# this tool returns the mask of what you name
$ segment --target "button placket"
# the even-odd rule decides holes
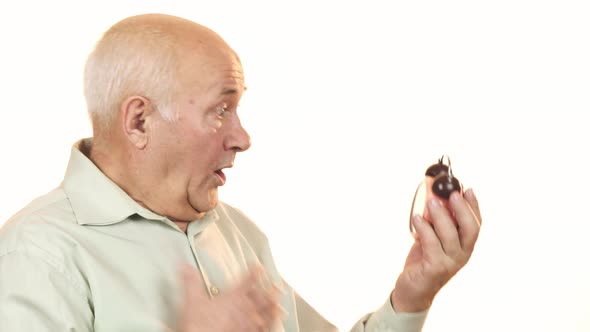
[[[206,267],[199,254],[200,251],[205,249],[199,248],[199,238],[205,236],[205,237],[210,236],[210,231],[208,232],[210,226],[214,225],[214,223],[218,218],[216,211],[212,211],[207,214],[197,223],[193,223],[189,224],[189,228],[187,233],[187,237],[195,260],[199,268],[206,289],[211,297],[219,296],[220,290],[211,280],[208,275]],[[215,271],[208,271],[213,273]]]

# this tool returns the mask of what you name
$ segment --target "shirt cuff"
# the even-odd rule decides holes
[[[376,332],[420,332],[422,329],[428,313],[428,309],[419,312],[409,313],[402,313],[404,312],[397,313],[392,306],[389,296],[386,303],[373,313],[365,323],[365,331]]]

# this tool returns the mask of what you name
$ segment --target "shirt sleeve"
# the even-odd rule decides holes
[[[373,313],[365,316],[355,324],[350,332],[421,332],[427,316],[428,310],[414,313],[396,313],[392,305],[389,296],[387,301]]]
[[[352,327],[351,332],[420,332],[425,322],[428,310],[415,313],[396,313],[393,308],[389,298],[388,298],[385,304],[372,313],[364,316]],[[320,332],[334,332],[338,330],[318,313],[295,292],[295,299],[299,324],[301,331]]]
[[[29,331],[48,332],[58,331],[81,332],[93,332],[93,313],[90,301],[82,289],[75,284],[56,264],[26,250],[21,251],[13,251],[0,256],[0,331]]]

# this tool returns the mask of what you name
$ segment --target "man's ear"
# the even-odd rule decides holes
[[[147,145],[149,139],[148,130],[149,126],[146,126],[146,122],[150,116],[155,111],[151,103],[147,98],[140,96],[133,96],[128,98],[121,104],[122,122],[125,137],[127,138],[132,145],[139,149],[144,149]]]

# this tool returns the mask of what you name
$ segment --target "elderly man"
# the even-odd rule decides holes
[[[193,22],[167,15],[139,15],[119,22],[106,32],[87,61],[85,72],[85,93],[95,135],[75,143],[62,186],[30,203],[0,228],[0,331],[143,331],[333,331],[337,330],[304,301],[281,277],[275,266],[265,235],[240,210],[218,201],[218,187],[225,183],[224,169],[233,166],[235,155],[250,148],[250,138],[240,123],[236,107],[245,89],[241,62],[233,50],[214,32]],[[456,192],[450,198],[449,210],[436,199],[429,203],[430,223],[417,216],[414,220],[416,239],[394,289],[380,308],[358,320],[352,331],[420,331],[436,293],[469,260],[479,232],[480,218],[478,204],[472,190],[462,195]]]

